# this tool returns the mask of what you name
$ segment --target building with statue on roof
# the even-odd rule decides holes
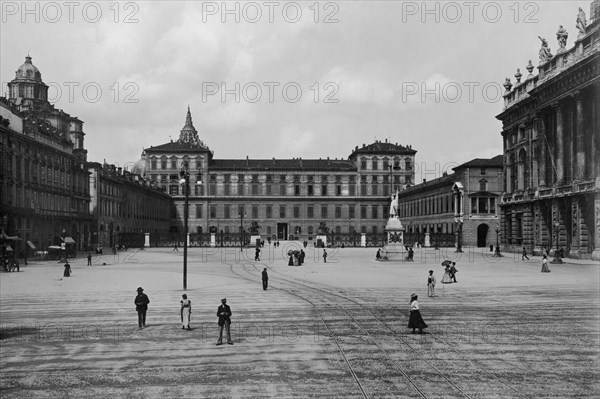
[[[538,75],[533,74],[534,66],[531,59],[526,67],[528,74],[525,78],[517,68],[514,85],[508,77],[505,81],[504,108],[497,117],[503,124],[504,171],[501,203],[501,245],[508,250],[519,251],[524,247],[538,254],[551,249],[570,257],[600,260],[600,112],[600,0],[591,3],[589,23],[583,10],[564,16],[565,21],[576,21],[577,34],[572,46],[568,45],[568,32],[562,25],[556,33],[558,47],[554,55],[547,40],[541,37],[542,47],[539,52]]]
[[[359,245],[364,234],[365,245],[377,245],[385,235],[383,229],[388,219],[389,199],[391,192],[414,183],[414,162],[416,151],[410,147],[383,141],[377,141],[369,145],[356,146],[347,159],[305,159],[301,158],[285,159],[216,159],[212,151],[199,137],[192,120],[190,108],[178,140],[144,149],[138,171],[155,186],[161,188],[173,197],[177,212],[171,226],[171,234],[183,232],[185,192],[180,182],[180,172],[184,167],[190,173],[189,217],[190,245],[206,245],[211,233],[216,235],[217,245],[233,245],[243,238],[248,243],[248,227],[255,221],[259,226],[262,240],[295,240],[315,242],[321,221],[327,226],[330,239],[334,244]]]

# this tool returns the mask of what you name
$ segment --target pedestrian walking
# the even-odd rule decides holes
[[[546,273],[548,273],[552,271],[549,269],[547,257],[546,255],[543,255],[542,263],[542,267],[541,272]]]
[[[92,265],[92,257],[90,253],[88,253],[87,258],[87,265],[90,266]]]
[[[522,261],[526,260],[525,259],[525,257],[528,261],[529,259],[527,255],[527,251],[525,246],[524,245],[522,252]]]
[[[256,261],[260,261],[260,253],[261,251],[259,247],[260,246],[256,246],[255,251],[255,258],[254,260]]]
[[[410,316],[409,317],[408,328],[412,328],[413,335],[418,327],[420,334],[423,334],[423,329],[427,328],[428,326],[424,321],[421,316],[418,302],[418,296],[413,293],[410,300],[409,307]]]
[[[262,272],[262,280],[263,290],[267,290],[268,286],[268,277],[267,268],[264,268]]]
[[[380,260],[381,258],[381,249],[378,249],[376,255],[376,260]]]
[[[230,345],[234,345],[231,339],[230,330],[230,326],[231,322],[230,318],[232,314],[230,307],[226,303],[226,298],[221,299],[221,305],[219,306],[217,311],[219,330],[219,335],[218,340],[216,345],[222,345],[223,329],[225,328],[227,336],[227,343]]]
[[[324,263],[327,263],[327,257],[328,255],[325,249],[323,251],[323,256],[322,254],[324,261]]]
[[[143,293],[143,288],[138,286],[137,291],[137,295],[133,303],[136,305],[136,310],[138,314],[138,324],[139,330],[146,326],[146,314],[148,306],[150,301],[147,295]]]
[[[452,281],[450,274],[450,265],[448,264],[445,265],[445,270],[443,276],[441,280],[441,282],[445,284],[453,282]]]
[[[191,312],[191,301],[188,299],[186,294],[182,294],[182,299],[180,302],[180,312],[182,325],[182,329],[184,329],[191,330],[190,326]]]
[[[178,251],[178,243],[175,243],[173,249],[173,251]]]
[[[67,260],[64,266],[64,270],[63,275],[65,277],[70,277],[72,270],[70,265]]]
[[[435,295],[435,291],[434,293],[435,288],[436,280],[435,276],[433,275],[434,271],[432,270],[429,271],[428,282],[428,296],[430,297],[434,297]]]
[[[455,262],[452,262],[452,263],[449,270],[450,276],[450,277],[453,281],[453,282],[457,283],[456,276],[456,274],[458,271],[455,266],[456,265]]]
[[[305,257],[305,253],[302,248],[301,250],[300,248],[299,259],[299,265],[302,265],[304,262]]]

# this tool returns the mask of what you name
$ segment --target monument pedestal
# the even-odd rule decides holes
[[[387,242],[384,246],[381,252],[382,260],[385,261],[403,261],[406,257],[406,251],[404,245],[403,234],[405,230],[400,221],[397,217],[390,217],[384,229],[387,234]]]

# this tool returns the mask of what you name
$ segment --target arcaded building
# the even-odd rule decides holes
[[[539,254],[543,248],[561,248],[570,257],[600,259],[600,46],[600,9],[596,0],[592,4],[589,22],[582,10],[573,9],[573,15],[564,15],[565,26],[571,26],[570,21],[577,19],[577,32],[570,35],[576,39],[568,45],[568,34],[562,26],[556,34],[558,47],[554,53],[545,38],[539,53],[538,75],[533,75],[534,67],[530,60],[526,68],[528,75],[523,77],[518,69],[514,85],[507,77],[505,84],[504,109],[497,117],[503,124],[502,132],[505,170],[501,203],[501,244],[508,249],[518,251],[524,247]],[[547,32],[548,36],[554,36],[554,32]]]
[[[92,220],[89,211],[90,201],[88,171],[84,168],[87,152],[84,147],[83,122],[50,104],[47,99],[48,86],[43,82],[41,73],[32,63],[31,57],[27,56],[24,63],[17,69],[15,78],[8,83],[9,97],[0,99],[0,228],[9,236],[20,237],[15,244],[17,254],[27,249],[46,249],[51,245],[59,245],[63,242],[79,248],[85,247],[90,241]]]
[[[349,243],[363,232],[374,242],[379,236],[383,237],[383,230],[388,218],[391,193],[414,183],[414,159],[416,152],[409,146],[378,141],[369,145],[356,146],[347,159],[331,159],[326,157],[319,159],[215,159],[212,151],[199,137],[193,123],[189,107],[185,123],[178,140],[144,149],[139,171],[156,186],[173,196],[177,210],[170,232],[183,232],[185,188],[180,183],[180,170],[186,167],[190,175],[189,216],[189,233],[216,233],[218,241],[231,242],[239,239],[240,227],[246,232],[251,223],[256,222],[261,228],[259,232],[262,238],[285,240],[290,239],[313,242],[319,226],[324,222],[333,241]]]

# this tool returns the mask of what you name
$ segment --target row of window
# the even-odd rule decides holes
[[[411,158],[407,157],[403,161],[398,157],[394,157],[391,161],[393,164],[390,163],[390,158],[385,157],[380,161],[378,157],[374,157],[369,160],[363,156],[360,160],[361,170],[369,169],[374,170],[389,170],[391,166],[395,170],[403,170],[403,166],[405,170],[412,170],[412,162]]]
[[[395,170],[412,170],[413,163],[411,158],[406,157],[403,161],[400,157],[395,157],[392,159],[385,157],[380,160],[379,158],[375,157],[369,160],[363,157],[360,161],[361,169],[364,170],[368,169],[373,170],[383,170],[388,171],[391,167]],[[181,168],[182,164],[187,162],[190,167],[195,166],[195,170],[202,170],[202,157],[195,158],[195,165],[190,165],[189,158],[185,157],[181,163],[179,162],[179,158],[175,156],[169,157],[163,156],[159,158],[155,157],[150,157],[150,166],[151,170],[159,170],[158,166],[160,162],[160,169],[165,170],[169,169],[176,170]]]
[[[119,202],[100,199],[98,205],[99,217],[105,217],[128,218],[143,220],[167,220],[170,216],[170,203],[167,201],[158,202],[149,200],[127,201],[123,203]]]
[[[308,204],[304,205],[270,205],[260,206],[256,204],[247,206],[243,205],[223,204],[209,204],[209,219],[237,219],[243,214],[245,218],[257,220],[258,219],[285,219],[289,218],[298,219],[326,219],[330,218],[351,220],[357,218],[357,206],[353,204],[343,205],[312,205]],[[388,215],[385,211],[387,207],[380,205],[361,205],[359,208],[359,215],[361,219],[387,219]],[[196,204],[195,211],[195,216],[198,220],[203,218],[203,204]]]
[[[213,183],[209,185],[209,195],[224,196],[233,196],[231,195],[243,196],[247,195],[284,196],[357,196],[357,188],[355,184],[321,185],[294,185],[282,184],[268,185],[257,184],[219,185]],[[369,195],[374,196],[388,196],[397,189],[401,188],[398,184],[393,187],[388,183],[381,184],[360,184],[360,195],[365,196]],[[171,184],[170,186],[162,185],[161,189],[172,196],[185,195],[184,187],[178,184]],[[204,185],[194,185],[193,191],[193,195],[201,196],[205,195]],[[406,183],[411,179],[406,179]]]

